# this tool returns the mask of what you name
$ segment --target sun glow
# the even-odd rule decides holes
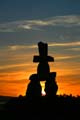
[[[41,90],[42,96],[44,96],[46,95],[45,89],[44,91],[45,87],[45,81],[41,81],[40,84],[42,88],[42,92]]]
[[[43,89],[42,91],[42,96],[45,96],[46,94],[46,93]]]

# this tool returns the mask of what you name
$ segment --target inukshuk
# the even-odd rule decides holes
[[[41,90],[40,81],[46,81],[45,84],[45,91],[47,96],[55,96],[58,89],[58,86],[57,86],[55,78],[56,78],[56,72],[50,72],[50,68],[48,62],[53,62],[54,60],[54,58],[50,56],[48,56],[48,47],[47,43],[39,42],[38,44],[39,56],[34,56],[33,61],[34,62],[39,62],[37,69],[37,74],[32,74],[29,79],[30,81],[30,82],[27,89],[26,95],[30,97],[36,97],[41,96]]]

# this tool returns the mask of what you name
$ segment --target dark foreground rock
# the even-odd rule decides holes
[[[4,110],[2,111],[0,111],[0,116],[3,118],[7,117],[6,118],[6,119],[10,118],[17,119],[23,119],[21,120],[28,119],[45,119],[62,120],[69,120],[76,119],[74,120],[80,119],[80,97],[64,96],[48,97],[44,96],[46,97],[33,98],[21,97],[16,98],[12,98],[6,105]]]

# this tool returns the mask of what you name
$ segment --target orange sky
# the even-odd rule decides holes
[[[25,95],[27,88],[28,83],[29,85],[29,76],[33,73],[36,73],[37,65],[36,63],[36,65],[32,65],[32,67],[30,69],[32,69],[32,73],[30,70],[28,71],[29,70],[22,71],[8,72],[0,73],[0,95],[9,96],[14,96]],[[79,77],[75,77],[77,76],[75,71],[73,68],[73,70],[68,68],[68,66],[65,66],[64,68],[64,65],[62,69],[59,64],[59,68],[60,67],[58,70],[56,63],[50,63],[51,69],[51,71],[55,71],[57,72],[56,81],[58,85],[58,90],[57,94],[69,94],[67,95],[71,94],[75,96],[78,95],[80,95],[80,79]],[[44,83],[42,83],[42,89],[44,89]],[[78,71],[77,74],[79,74]],[[34,62],[33,64],[35,64]]]
[[[0,85],[0,95],[9,96],[14,96],[25,95],[27,88],[27,86],[29,82],[29,76],[37,71],[37,67],[38,63],[33,63],[33,56],[38,54],[37,46],[35,44],[31,46],[27,45],[23,46],[24,45],[18,46],[7,46],[3,48],[0,49]],[[69,43],[61,44],[60,42],[60,48],[56,48],[55,45],[55,44],[49,44],[49,56],[50,54],[53,58],[54,56],[55,61],[51,63],[49,63],[50,67],[50,71],[53,72],[57,72],[56,80],[58,85],[58,90],[57,94],[71,94],[77,96],[75,95],[80,95],[80,64],[79,59],[80,61],[80,57],[79,52],[77,55],[76,53],[78,52],[70,53],[66,53],[66,49],[68,50],[67,48],[65,49],[63,46],[64,45],[69,45]],[[70,43],[70,46],[71,45],[75,45],[75,43]],[[42,84],[42,85],[44,89],[44,84]],[[57,43],[58,47],[59,45],[59,43]],[[78,43],[77,41],[76,45]],[[65,51],[65,55],[64,53]],[[61,46],[62,44],[62,47]]]

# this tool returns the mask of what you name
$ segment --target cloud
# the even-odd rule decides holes
[[[57,42],[53,42],[48,44],[49,47],[62,46],[60,47],[67,46],[80,46],[80,41],[75,41],[77,42],[61,42],[63,43],[59,42],[61,43]],[[13,50],[27,49],[32,48],[30,49],[35,48],[37,48],[37,45],[33,44],[34,45],[12,45],[8,46],[8,49]],[[79,50],[80,48],[70,48],[72,49]]]
[[[24,50],[28,50],[29,52],[29,49],[34,49],[39,47],[35,44],[29,45],[26,44],[26,45],[21,44],[23,45],[15,44],[17,45],[11,45],[2,47],[0,50],[0,56],[4,56],[5,53],[5,57],[6,56],[5,52],[7,51],[7,52],[11,51]],[[79,45],[80,47],[80,41],[75,41],[73,42],[50,42],[48,43],[48,47],[67,47],[66,50],[79,51],[80,51]],[[74,47],[72,48],[67,48],[69,47]],[[3,53],[4,51],[4,54]]]
[[[7,69],[17,67],[30,66],[32,64],[28,63],[22,63],[20,64],[16,64],[6,65],[0,66],[0,70],[5,69]]]
[[[80,48],[70,48],[66,50],[76,51],[80,51]]]
[[[7,23],[0,24],[0,32],[13,32],[27,30],[46,30],[46,28],[44,27],[49,26],[53,26],[51,27],[58,26],[71,27],[76,26],[80,26],[80,16],[70,15],[66,16],[56,16],[49,18],[45,19],[31,20],[16,21],[11,22]],[[45,28],[42,28],[43,27]]]
[[[63,60],[76,58],[80,57],[80,55],[76,55],[72,56],[65,56],[55,57],[55,60]]]
[[[51,18],[47,21],[49,21],[49,24],[54,25],[66,25],[64,26],[69,25],[69,26],[76,25],[80,25],[80,16],[76,16],[70,15],[68,16],[59,16],[53,17],[51,20]]]
[[[49,43],[49,47],[60,46],[80,46],[80,41],[75,41],[77,42],[68,42],[60,43],[62,42],[58,43],[59,42],[55,43],[57,42],[51,43]]]
[[[25,49],[34,48],[35,48],[38,46],[36,45],[12,45],[8,46],[8,49],[16,51],[15,50]]]

